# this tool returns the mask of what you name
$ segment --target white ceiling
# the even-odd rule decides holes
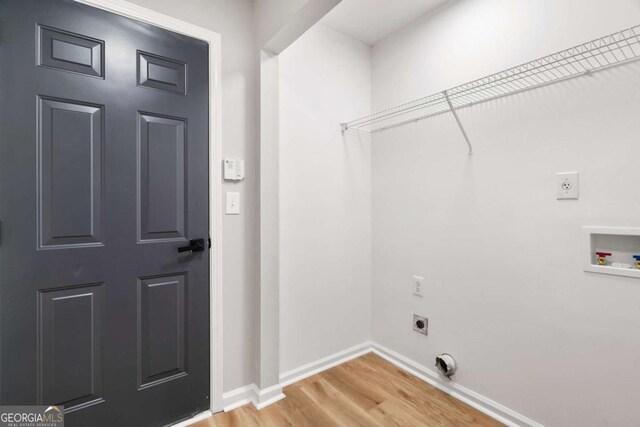
[[[369,45],[373,44],[448,0],[343,0],[319,22],[325,25],[359,40]]]

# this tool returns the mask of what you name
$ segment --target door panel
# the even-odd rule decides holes
[[[38,47],[39,57],[39,61],[38,65],[45,67],[55,68],[68,71],[85,74],[90,76],[103,77],[103,62],[104,42],[84,36],[70,33],[57,29],[45,27],[38,25],[39,39],[39,43]]]
[[[74,102],[39,97],[39,122],[38,143],[39,153],[38,170],[40,195],[39,202],[40,248],[71,247],[101,244],[102,202],[102,130],[103,112],[101,107],[82,104]]]
[[[139,128],[139,174],[140,186],[139,193],[140,221],[140,239],[144,241],[160,239],[183,239],[186,235],[185,210],[186,172],[185,167],[186,155],[186,125],[184,120],[141,113]]]
[[[60,402],[67,411],[75,409],[80,405],[101,403],[103,391],[102,348],[103,309],[102,284],[51,290],[39,293],[40,308],[39,315],[40,334],[39,357],[41,361],[41,381],[40,388],[43,402]]]
[[[145,52],[138,52],[138,84],[143,87],[158,89],[181,94],[186,94],[186,64],[168,58],[164,58]]]
[[[191,239],[208,238],[208,44],[68,0],[1,0],[0,9],[0,173],[0,404],[65,404],[67,426],[163,426],[209,408],[209,258],[207,253],[177,253]]]
[[[146,278],[140,280],[139,285],[138,340],[140,352],[139,359],[139,387],[144,388],[181,377],[186,374],[186,333],[185,310],[186,274]]]

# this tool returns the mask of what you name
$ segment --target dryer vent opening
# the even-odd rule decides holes
[[[444,353],[436,357],[436,362],[435,364],[441,374],[450,379],[455,373],[457,369],[457,365],[455,360],[450,354]]]

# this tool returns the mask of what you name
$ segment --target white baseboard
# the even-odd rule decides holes
[[[286,397],[282,391],[282,385],[280,384],[275,385],[258,391],[257,399],[255,399],[253,403],[255,407],[259,410],[276,402]]]
[[[251,402],[257,409],[261,409],[284,398],[285,396],[282,391],[283,387],[301,380],[307,377],[318,373],[370,352],[372,351],[372,342],[365,342],[363,343],[286,372],[280,375],[280,384],[261,390],[254,384],[247,385],[223,394],[223,410],[227,412]]]
[[[252,402],[256,400],[259,393],[258,387],[254,384],[249,384],[249,385],[242,387],[236,389],[226,393],[223,393],[223,411],[226,412],[230,411],[236,408]]]
[[[254,383],[223,394],[224,410],[226,412],[251,402],[257,409],[261,409],[285,397],[281,388],[331,368],[368,353],[373,352],[391,363],[422,380],[493,418],[511,427],[544,427],[544,426],[488,398],[452,381],[445,379],[436,372],[381,345],[373,342],[365,342],[360,344],[286,372],[280,374],[280,384],[261,390]]]
[[[522,426],[533,427],[543,427],[542,425],[498,403],[463,386],[444,378],[435,372],[381,345],[373,343],[373,352],[402,369],[437,388],[493,418],[509,426],[516,427]]]
[[[261,409],[284,398],[285,396],[282,391],[282,386],[278,384],[263,390],[259,389],[256,384],[251,384],[223,394],[223,408],[224,412],[227,412],[244,405],[251,403],[258,409]]]
[[[285,372],[280,375],[280,383],[283,387],[299,381],[303,379],[321,372],[368,353],[372,351],[372,342],[368,341],[323,358],[314,361],[297,368]]]
[[[212,416],[213,414],[211,410],[207,410],[194,416],[191,418],[182,421],[172,425],[172,427],[185,427],[191,425],[208,418]]]

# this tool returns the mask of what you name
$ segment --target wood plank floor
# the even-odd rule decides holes
[[[402,370],[373,353],[363,356],[286,387],[284,391],[286,398],[259,411],[249,404],[226,413],[221,413],[195,424],[196,427],[257,426],[454,426],[501,426],[502,424]]]

